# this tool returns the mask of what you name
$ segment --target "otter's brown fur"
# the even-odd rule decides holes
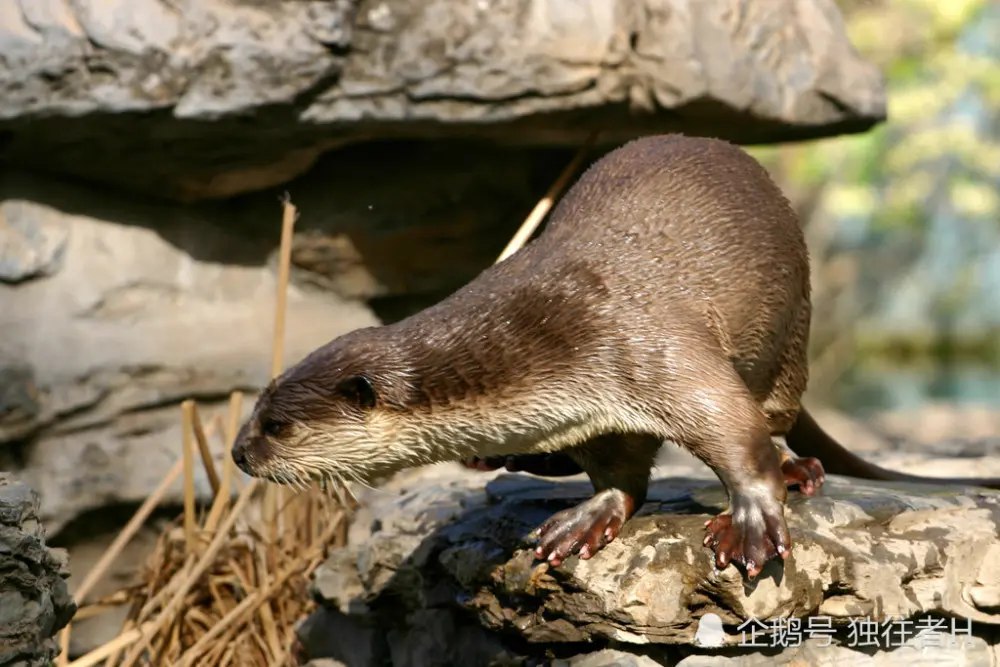
[[[735,559],[753,576],[768,558],[787,555],[790,543],[783,513],[787,481],[811,493],[822,481],[823,470],[815,460],[797,459],[771,439],[788,435],[788,445],[801,455],[815,446],[830,454],[829,439],[799,407],[807,382],[806,348],[810,323],[809,262],[802,231],[793,209],[761,165],[740,148],[719,140],[668,135],[638,139],[597,160],[560,201],[540,237],[438,304],[392,325],[356,330],[329,342],[283,374],[263,392],[233,451],[244,471],[285,483],[324,478],[364,482],[405,467],[441,461],[509,461],[529,471],[587,472],[595,486],[594,498],[545,522],[538,554],[556,563],[576,552],[588,557],[611,538],[644,501],[653,458],[665,439],[683,445],[713,469],[730,493],[730,509],[709,523],[707,539],[720,567]],[[865,476],[897,476],[855,459]]]

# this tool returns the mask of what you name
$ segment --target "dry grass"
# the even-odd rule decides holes
[[[113,640],[70,663],[68,657],[70,626],[60,636],[63,650],[56,664],[64,667],[213,666],[268,667],[295,664],[293,625],[311,611],[307,590],[311,575],[329,550],[346,544],[348,513],[354,509],[352,498],[333,497],[316,488],[299,494],[253,479],[243,486],[230,456],[226,455],[221,473],[216,470],[209,443],[213,437],[221,438],[222,451],[227,452],[236,438],[242,407],[242,394],[232,394],[227,415],[214,415],[204,428],[195,402],[188,400],[179,406],[183,429],[180,458],[79,586],[74,597],[80,605],[182,473],[184,478],[184,512],[160,537],[135,585],[79,609],[74,620],[81,620],[127,604],[130,610],[120,634]],[[286,199],[284,206],[278,277],[272,367],[273,376],[281,372],[286,297],[293,226],[297,216],[296,208]],[[531,213],[497,262],[510,255],[528,240],[566,186],[594,141],[593,135]],[[195,502],[194,470],[199,457],[215,497],[207,512],[199,512]]]
[[[242,410],[242,394],[232,394],[223,434],[219,428],[223,415],[215,415],[204,429],[197,405],[189,400],[180,405],[183,436],[179,460],[82,582],[75,595],[79,605],[174,483],[184,474],[184,513],[161,536],[134,586],[78,610],[77,621],[127,603],[130,611],[119,637],[69,664],[64,650],[59,663],[71,667],[157,665],[239,666],[280,665],[292,663],[293,625],[309,612],[308,580],[329,549],[345,543],[348,512],[341,501],[315,488],[305,493],[277,493],[256,479],[243,486],[230,456],[225,456],[221,474],[211,456],[211,437],[220,435],[222,451],[227,451],[235,439]],[[284,209],[271,373],[281,371],[290,243],[297,210],[287,200]],[[212,505],[200,514],[195,502],[194,468],[199,457],[214,495]],[[66,648],[71,631],[67,627],[61,639]],[[240,491],[233,501],[234,486]]]

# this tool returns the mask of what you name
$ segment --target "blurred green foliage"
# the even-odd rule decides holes
[[[819,371],[830,370],[829,382],[864,355],[902,350],[932,357],[946,356],[957,349],[981,359],[1000,356],[1000,90],[1000,4],[986,0],[839,0],[852,42],[861,54],[880,68],[886,80],[888,121],[866,133],[792,145],[757,147],[751,151],[769,168],[798,209],[810,237],[814,290],[813,352]]]
[[[967,107],[977,104],[989,109],[1000,109],[1000,62],[986,50],[956,48],[961,37],[991,3],[987,0],[893,0],[889,2],[841,2],[851,38],[858,51],[881,69],[887,82],[888,122],[862,135],[839,137],[791,147],[764,147],[752,151],[772,169],[780,159],[780,179],[795,192],[823,188],[820,206],[835,217],[866,219],[873,231],[906,228],[916,232],[922,225],[928,197],[934,194],[943,175],[947,180],[946,195],[957,214],[996,221],[1000,215],[1000,198],[995,187],[1000,178],[1000,142],[982,118]]]

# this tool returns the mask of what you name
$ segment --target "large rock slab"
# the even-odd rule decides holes
[[[199,400],[205,421],[224,407],[231,390],[247,390],[246,412],[252,407],[253,393],[268,382],[276,289],[273,262],[280,234],[281,205],[274,198],[255,215],[257,226],[232,224],[240,216],[210,208],[158,207],[82,188],[24,178],[6,180],[0,188],[0,241],[12,233],[5,223],[15,225],[17,238],[61,238],[58,262],[48,271],[0,286],[0,465],[43,494],[40,518],[52,535],[81,513],[110,504],[140,502],[153,490],[180,455],[181,427],[178,403],[187,397]],[[289,293],[285,355],[294,361],[341,332],[380,322],[371,309],[358,300],[293,286]],[[199,467],[198,492],[208,494],[209,486]],[[179,482],[164,501],[180,501],[181,486]],[[227,453],[219,441],[212,439],[220,460]]]
[[[819,495],[810,499],[793,492],[787,512],[795,550],[783,567],[772,562],[755,582],[746,582],[734,568],[716,571],[710,550],[701,546],[705,520],[725,506],[725,494],[718,482],[700,476],[655,479],[648,503],[613,543],[587,562],[573,557],[557,568],[533,561],[529,533],[551,513],[586,498],[591,490],[585,480],[556,482],[520,475],[477,476],[457,472],[409,480],[397,493],[372,494],[352,537],[355,546],[335,553],[316,576],[313,592],[324,608],[300,628],[300,637],[311,657],[333,657],[351,664],[431,665],[450,654],[449,637],[477,637],[478,654],[463,648],[468,664],[489,664],[491,660],[581,654],[609,645],[671,665],[693,652],[681,665],[830,664],[853,657],[861,664],[913,664],[913,651],[921,651],[916,630],[936,628],[948,638],[968,630],[975,639],[950,645],[934,658],[991,664],[1000,618],[1000,492],[932,485],[873,483],[831,476]],[[879,644],[886,655],[871,663],[871,647],[851,643],[849,632],[863,622],[907,620],[910,636]],[[804,636],[775,662],[774,652],[786,645],[770,641],[790,620],[798,619]],[[393,648],[401,643],[420,642],[420,656],[401,661]],[[748,621],[770,653],[758,656],[747,645]],[[806,631],[827,623],[836,633],[832,640]]]
[[[59,652],[54,635],[66,625],[77,610],[67,590],[65,552],[46,547],[45,531],[38,520],[39,496],[28,486],[13,480],[5,473],[0,473],[0,664],[21,667],[46,667]]]
[[[0,8],[0,156],[11,164],[68,174],[186,200],[221,197],[281,184],[308,170],[320,154],[353,142],[375,139],[462,137],[538,146],[579,144],[593,129],[601,129],[611,145],[644,133],[671,130],[722,136],[740,142],[774,142],[865,130],[886,116],[883,84],[879,73],[853,50],[834,0],[687,1],[683,0],[323,0],[246,2],[179,0],[48,2],[13,0]]]

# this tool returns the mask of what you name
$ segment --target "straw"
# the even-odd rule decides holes
[[[526,244],[539,225],[551,209],[558,198],[567,187],[571,178],[579,169],[586,155],[595,142],[599,134],[598,132],[593,132],[549,189],[544,197],[539,201],[496,260],[497,264],[512,255]]]
[[[180,474],[185,474],[184,512],[178,525],[162,534],[143,574],[144,582],[88,606],[79,618],[92,617],[123,600],[130,600],[132,609],[118,637],[76,661],[69,667],[85,667],[105,661],[105,667],[131,667],[143,658],[143,664],[216,667],[234,665],[250,667],[285,664],[290,654],[293,624],[307,612],[307,580],[322,561],[327,548],[346,544],[347,512],[357,507],[348,493],[336,509],[334,499],[315,488],[285,501],[277,486],[255,479],[244,485],[227,450],[219,475],[208,443],[211,430],[222,431],[223,416],[216,414],[202,430],[198,405],[189,400],[181,404],[183,456],[90,573],[77,593],[81,601]],[[287,198],[283,202],[281,246],[278,263],[273,346],[271,352],[271,375],[276,378],[282,370],[292,234],[298,211]],[[497,261],[501,261],[526,244],[579,167],[595,138],[593,134],[530,214]],[[197,445],[214,497],[203,524],[199,526],[194,500],[194,449]],[[235,442],[242,412],[242,394],[236,391],[230,396],[222,442],[225,451]],[[263,502],[248,512],[260,489],[265,490]],[[125,651],[125,659],[118,665],[118,657]],[[68,644],[68,626],[62,638]]]

